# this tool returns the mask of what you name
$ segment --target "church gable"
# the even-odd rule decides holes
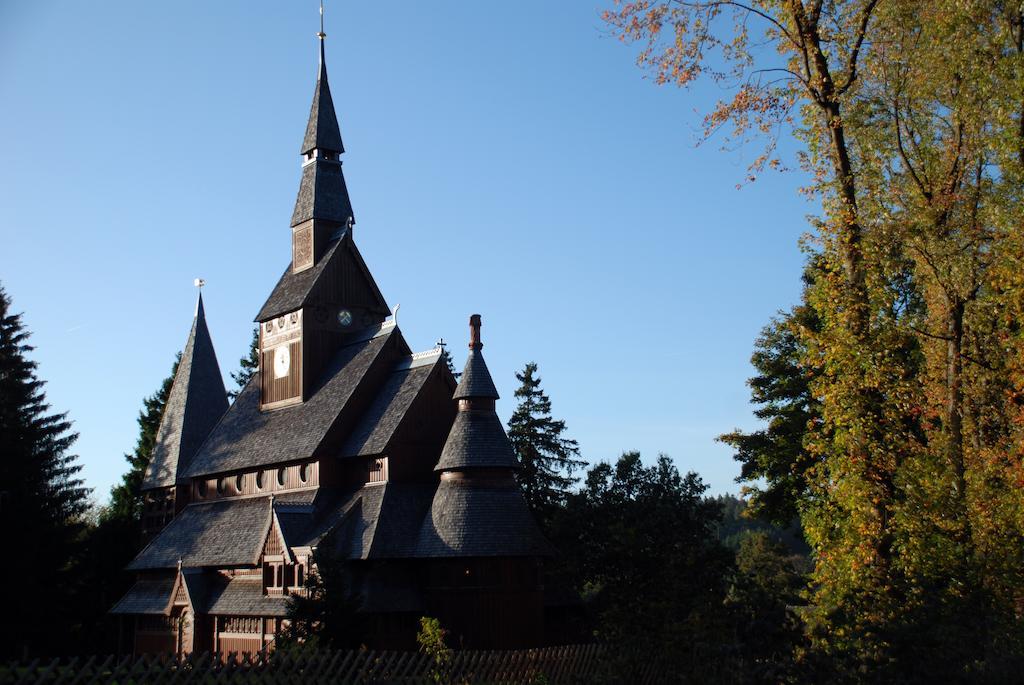
[[[295,273],[290,264],[256,317],[256,322],[263,322],[304,307],[322,307],[330,309],[332,318],[338,314],[334,310],[340,307],[362,310],[380,317],[386,316],[390,311],[388,306],[352,239],[350,230],[345,230],[339,238],[327,247],[326,251],[312,267]],[[372,322],[361,322],[356,320],[354,326],[365,325]]]

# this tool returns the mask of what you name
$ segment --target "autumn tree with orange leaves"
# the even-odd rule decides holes
[[[1018,608],[1024,595],[1024,471],[1021,467],[1024,418],[1024,247],[1021,187],[1024,182],[1024,25],[1020,4],[990,0],[713,0],[617,3],[603,14],[608,25],[624,42],[639,44],[638,62],[658,83],[687,87],[700,78],[712,79],[729,94],[704,116],[704,135],[764,146],[749,175],[792,164],[777,153],[784,135],[800,143],[796,162],[812,175],[807,192],[820,200],[821,210],[805,242],[811,274],[800,312],[814,327],[788,317],[775,324],[793,333],[792,362],[775,366],[806,380],[806,396],[785,401],[813,402],[815,412],[793,449],[768,451],[750,440],[740,452],[748,476],[768,478],[767,486],[751,481],[755,507],[759,493],[792,493],[787,505],[799,512],[816,560],[804,622],[812,647],[798,658],[832,664],[859,679],[942,677],[1011,673],[1024,652]],[[786,402],[764,405],[762,418],[780,417]],[[772,488],[772,479],[785,477],[787,489]],[[778,344],[779,336],[766,336],[761,343]],[[776,359],[763,347],[760,360]]]

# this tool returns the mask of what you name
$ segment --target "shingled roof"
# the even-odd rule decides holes
[[[414,556],[422,557],[548,556],[554,552],[540,532],[517,485],[493,486],[454,480],[442,480],[437,487],[430,510],[420,529]]]
[[[373,369],[382,367],[381,372],[399,355],[409,350],[394,326],[360,336],[339,350],[324,373],[322,384],[302,403],[268,412],[260,411],[260,373],[255,374],[211,433],[193,460],[188,473],[190,477],[226,472],[314,457],[341,418],[348,417],[354,422],[363,406],[353,402],[354,398],[370,393],[367,379]]]
[[[417,358],[409,357],[399,362],[351,434],[341,452],[343,456],[365,456],[381,454],[387,450],[401,423],[405,418],[410,407],[426,385],[426,381],[442,359],[441,350]]]
[[[458,412],[435,469],[435,471],[461,469],[473,467],[500,467],[516,469],[520,467],[518,460],[500,420],[493,409]]]
[[[390,312],[387,303],[375,282],[352,239],[350,231],[342,232],[338,239],[328,245],[326,250],[313,267],[294,273],[290,263],[254,320],[262,322],[309,305],[363,307],[384,315]]]
[[[454,394],[453,399],[479,398],[484,399],[499,399],[499,395],[496,389],[482,354],[479,350],[471,349],[468,355],[461,378]]]
[[[319,219],[344,224],[354,215],[340,160],[331,160],[319,157],[304,164],[298,193],[291,221],[293,227],[311,219]]]
[[[176,567],[179,561],[186,567],[214,567],[251,566],[257,562],[270,524],[270,497],[228,499],[189,505],[168,524],[138,555],[127,568],[131,570],[146,570]]]
[[[309,118],[300,153],[304,155],[315,149],[344,153],[344,147],[329,85],[324,50],[324,44],[321,39],[320,46],[320,61],[316,85]]]
[[[171,486],[187,480],[184,476],[196,452],[213,427],[228,408],[227,396],[206,322],[202,297],[200,294],[192,327],[180,360],[161,420],[151,460],[146,469],[142,485],[143,490]]]
[[[262,577],[237,576],[232,578],[219,577],[212,585],[209,600],[205,607],[205,613],[212,615],[232,615],[285,616],[287,613],[288,597],[272,597],[264,595]]]
[[[117,614],[164,614],[170,602],[171,594],[176,582],[175,577],[166,577],[162,578],[147,578],[138,580],[120,600],[110,609],[110,613]]]

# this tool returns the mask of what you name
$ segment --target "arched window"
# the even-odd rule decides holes
[[[225,491],[226,487],[225,478],[218,478],[216,487],[218,494],[223,495]]]
[[[277,482],[279,486],[284,486],[286,481],[286,474],[287,470],[285,466],[278,469],[277,476]]]
[[[263,490],[263,481],[264,479],[263,474],[263,470],[257,471],[256,476],[256,486],[257,490]]]
[[[310,464],[305,463],[300,466],[299,475],[300,481],[305,484],[308,481]]]
[[[244,474],[237,474],[235,481],[235,489],[237,493],[242,494],[244,487]]]

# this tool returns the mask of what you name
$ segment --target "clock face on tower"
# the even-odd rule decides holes
[[[275,379],[287,377],[290,369],[290,353],[289,344],[278,346],[274,351],[274,357],[273,362]]]

